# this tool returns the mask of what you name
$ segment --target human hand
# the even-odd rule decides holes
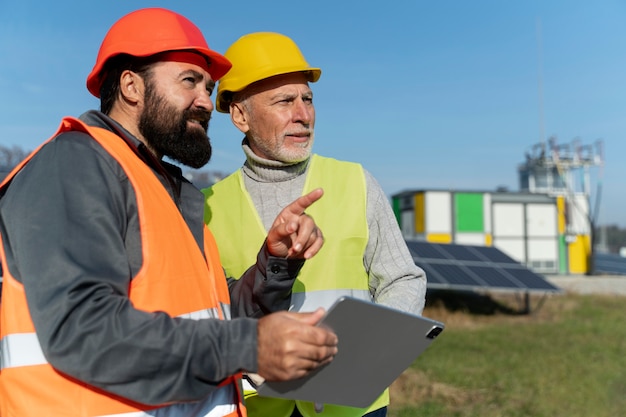
[[[323,244],[323,235],[311,217],[305,214],[305,210],[323,196],[323,190],[320,187],[297,199],[282,210],[278,215],[268,233],[267,240],[267,246],[271,255],[284,258],[300,258],[309,259],[319,251]]]
[[[324,310],[320,308],[312,313],[278,312],[262,317],[258,323],[258,375],[269,381],[282,381],[300,378],[317,368],[331,362],[337,352],[338,337],[331,331],[314,325],[324,316]]]

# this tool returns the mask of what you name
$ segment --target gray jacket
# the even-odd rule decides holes
[[[255,264],[240,280],[229,279],[232,321],[208,319],[198,321],[139,311],[130,303],[127,292],[130,282],[142,266],[142,247],[134,189],[117,161],[86,133],[68,132],[60,135],[44,146],[16,176],[0,198],[0,230],[10,272],[25,288],[29,308],[44,355],[53,367],[79,380],[129,399],[148,404],[197,400],[214,390],[223,379],[242,370],[257,372],[257,320],[248,317],[259,317],[269,312],[288,308],[293,281],[304,261],[272,258],[264,245]],[[113,130],[127,141],[153,170],[177,205],[196,241],[202,250],[204,199],[202,193],[184,178],[179,167],[145,157],[146,148],[118,124],[100,112],[90,111],[80,117],[85,123]],[[163,364],[158,375],[146,373],[145,361]]]

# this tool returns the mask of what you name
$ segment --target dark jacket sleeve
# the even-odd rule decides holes
[[[174,318],[162,313],[150,313],[135,309],[129,300],[128,291],[130,281],[141,265],[141,245],[134,192],[120,166],[94,140],[80,133],[66,133],[45,146],[14,179],[0,203],[0,227],[11,273],[24,285],[28,304],[43,353],[54,368],[86,383],[135,401],[151,404],[199,399],[211,392],[225,378],[239,371],[256,371],[257,321],[248,317],[226,321],[214,319],[197,320]],[[239,300],[249,295],[241,289]],[[254,284],[249,292],[255,293]]]
[[[257,257],[257,263],[249,268],[240,279],[227,278],[231,297],[231,311],[234,317],[260,317],[273,312],[290,309],[292,288],[297,276],[305,261],[303,260],[277,258],[269,254],[266,244],[264,243]]]

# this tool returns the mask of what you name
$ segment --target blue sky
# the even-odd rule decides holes
[[[323,155],[360,162],[374,174],[388,195],[411,189],[492,190],[499,186],[519,190],[517,168],[532,146],[555,135],[559,144],[570,144],[576,139],[589,146],[601,139],[605,150],[604,167],[591,169],[592,205],[601,183],[599,223],[626,226],[626,83],[626,0],[431,1],[417,0],[377,2],[319,1],[127,1],[89,2],[73,0],[39,1],[0,1],[0,145],[31,150],[53,133],[61,117],[98,107],[98,101],[87,93],[85,79],[94,63],[101,40],[112,23],[126,13],[141,7],[163,6],[184,14],[202,29],[211,47],[223,53],[241,34],[257,31],[275,31],[289,35],[299,44],[310,64],[322,68],[322,78],[313,85],[317,115],[315,151]],[[225,115],[215,112],[210,129],[215,156],[206,169],[230,173],[242,164],[241,137]]]

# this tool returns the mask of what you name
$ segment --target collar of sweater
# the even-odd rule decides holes
[[[246,161],[242,169],[244,174],[255,181],[262,182],[280,182],[292,180],[305,172],[310,161],[310,157],[303,161],[290,164],[261,158],[254,153],[249,146],[245,139],[241,146],[246,156]]]

